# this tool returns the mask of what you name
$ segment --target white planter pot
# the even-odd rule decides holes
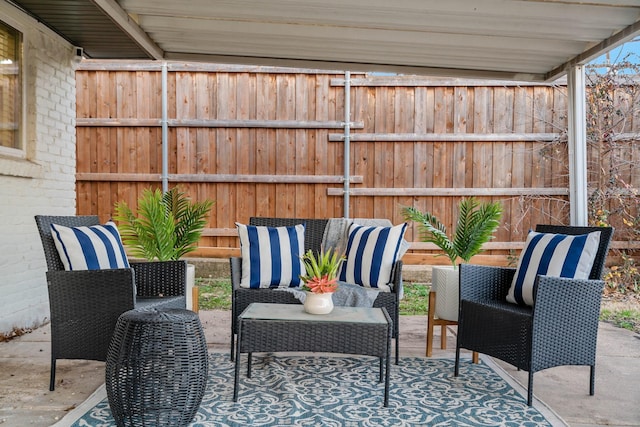
[[[193,310],[193,290],[195,286],[195,265],[191,264],[187,264],[187,270],[186,293],[186,308],[189,310]]]
[[[334,307],[332,297],[332,293],[321,293],[305,292],[304,310],[308,313],[313,314],[327,314],[331,312]]]
[[[459,293],[459,270],[452,267],[454,266],[438,266],[432,268],[432,291],[436,291],[436,302],[435,315],[440,319],[452,321],[458,321]]]

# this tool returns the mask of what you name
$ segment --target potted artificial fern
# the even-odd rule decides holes
[[[145,259],[150,261],[155,260],[162,261],[177,260],[196,249],[203,230],[207,223],[207,218],[214,202],[209,200],[198,202],[192,202],[186,194],[176,186],[163,194],[160,190],[145,189],[137,201],[137,209],[134,213],[125,202],[116,202],[115,207],[115,214],[114,218],[119,224],[118,228],[124,244],[132,256]],[[187,292],[187,308],[192,308],[193,300],[192,290],[195,280],[195,269],[193,265],[188,265]]]
[[[449,238],[446,228],[432,213],[420,211],[412,207],[405,207],[402,211],[406,220],[417,222],[422,241],[433,243],[442,249],[451,262],[452,267],[434,267],[432,274],[432,290],[436,292],[436,314],[440,319],[457,321],[458,315],[458,300],[459,290],[457,264],[458,260],[469,262],[472,257],[482,251],[482,245],[490,240],[498,227],[502,213],[502,206],[500,202],[488,203],[481,203],[473,197],[462,199],[459,204],[459,214],[454,233]]]
[[[208,200],[201,202],[191,202],[187,195],[176,186],[164,194],[159,190],[145,189],[137,202],[138,206],[134,213],[125,202],[116,202],[115,207],[116,214],[114,218],[119,223],[119,229],[124,245],[128,247],[132,256],[152,260],[166,261],[171,260],[177,260],[186,254],[195,250],[204,228],[207,224],[206,220],[214,202]]]

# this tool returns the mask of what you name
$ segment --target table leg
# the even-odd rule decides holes
[[[247,378],[251,378],[252,359],[252,353],[248,353],[248,357],[247,374]]]
[[[390,371],[391,344],[391,331],[389,330],[387,341],[386,350],[386,367],[385,380],[384,403],[384,407],[388,407],[389,395]]]
[[[383,372],[384,367],[383,362],[383,357],[380,357],[379,360],[379,381],[381,384],[384,380]]]

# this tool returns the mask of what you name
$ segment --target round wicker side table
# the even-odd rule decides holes
[[[208,371],[208,354],[203,330],[198,315],[191,311],[180,309],[152,310],[129,310],[119,317],[107,354],[105,384],[111,412],[118,426],[187,426],[195,416],[204,395]]]

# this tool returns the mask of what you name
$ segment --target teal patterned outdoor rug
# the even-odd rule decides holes
[[[251,380],[246,377],[246,354],[242,358],[238,403],[233,403],[234,365],[227,354],[213,353],[210,357],[209,381],[202,404],[191,426],[299,426],[346,427],[367,426],[559,426],[567,425],[542,403],[536,400],[533,407],[528,407],[522,390],[488,359],[477,365],[463,359],[459,378],[453,377],[453,359],[401,358],[399,366],[392,365],[390,387],[389,408],[383,407],[384,384],[379,383],[379,359],[368,357],[351,357],[320,355],[254,354]],[[77,408],[56,426],[115,426],[103,386],[82,406]]]

